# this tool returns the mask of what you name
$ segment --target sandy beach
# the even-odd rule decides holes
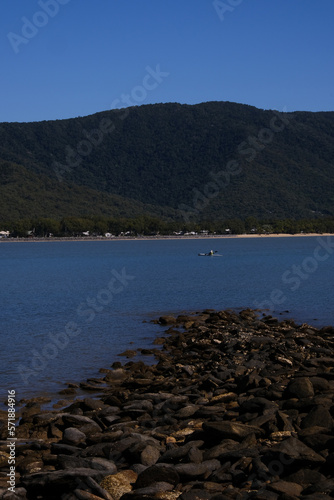
[[[117,236],[108,238],[104,237],[63,237],[41,238],[38,237],[34,238],[0,238],[0,243],[14,243],[29,242],[33,243],[40,242],[78,241],[129,241],[138,240],[136,241],[145,240],[165,240],[204,239],[230,239],[235,238],[239,239],[248,238],[271,238],[294,237],[306,237],[329,236],[333,236],[333,233],[301,233],[293,234],[280,233],[276,234],[251,234],[229,235],[218,235],[214,234],[204,235],[200,234],[196,235],[165,235],[143,236],[140,235],[136,236]]]

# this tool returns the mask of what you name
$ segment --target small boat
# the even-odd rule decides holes
[[[218,254],[218,251],[215,251],[211,250],[210,252],[206,253],[199,253],[198,256],[223,256],[220,254]]]

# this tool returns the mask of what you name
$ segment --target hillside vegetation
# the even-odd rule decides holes
[[[150,105],[108,111],[74,119],[26,123],[0,123],[0,221],[39,217],[50,217],[59,220],[65,216],[86,217],[135,217],[147,215],[167,221],[178,220],[187,222],[216,221],[225,219],[255,217],[263,219],[285,219],[320,218],[334,215],[334,112],[306,112],[282,113],[260,110],[254,107],[226,102],[210,102],[192,106],[174,103]]]

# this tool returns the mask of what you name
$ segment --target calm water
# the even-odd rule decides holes
[[[19,398],[62,389],[65,382],[82,380],[90,376],[98,376],[98,368],[110,366],[115,360],[125,360],[116,356],[125,349],[151,346],[153,338],[162,332],[159,326],[143,322],[156,318],[161,314],[200,310],[204,308],[222,309],[227,308],[268,307],[273,315],[288,310],[284,315],[292,317],[299,322],[306,322],[319,326],[334,324],[333,285],[334,279],[334,251],[329,245],[331,239],[311,237],[283,238],[180,240],[23,243],[0,243],[1,274],[0,285],[1,318],[0,325],[0,401],[5,400],[8,389],[16,389]],[[198,257],[197,253],[211,250],[218,250],[222,257]]]

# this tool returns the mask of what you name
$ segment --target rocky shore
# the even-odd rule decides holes
[[[123,353],[128,359],[101,370],[101,378],[88,380],[79,386],[88,395],[73,400],[61,409],[42,410],[40,399],[28,401],[21,410],[19,424],[16,429],[16,483],[15,494],[8,491],[8,473],[7,422],[1,427],[0,468],[0,499],[95,500],[178,499],[182,500],[267,499],[295,499],[324,500],[334,497],[334,327],[316,329],[306,324],[297,325],[291,320],[280,322],[275,318],[250,310],[239,312],[206,310],[192,315],[160,318],[158,322],[164,327],[163,336],[156,339],[157,347],[142,353],[155,354],[157,364],[147,365],[142,361],[136,361],[136,350]],[[74,396],[76,388],[71,386],[63,393]]]

